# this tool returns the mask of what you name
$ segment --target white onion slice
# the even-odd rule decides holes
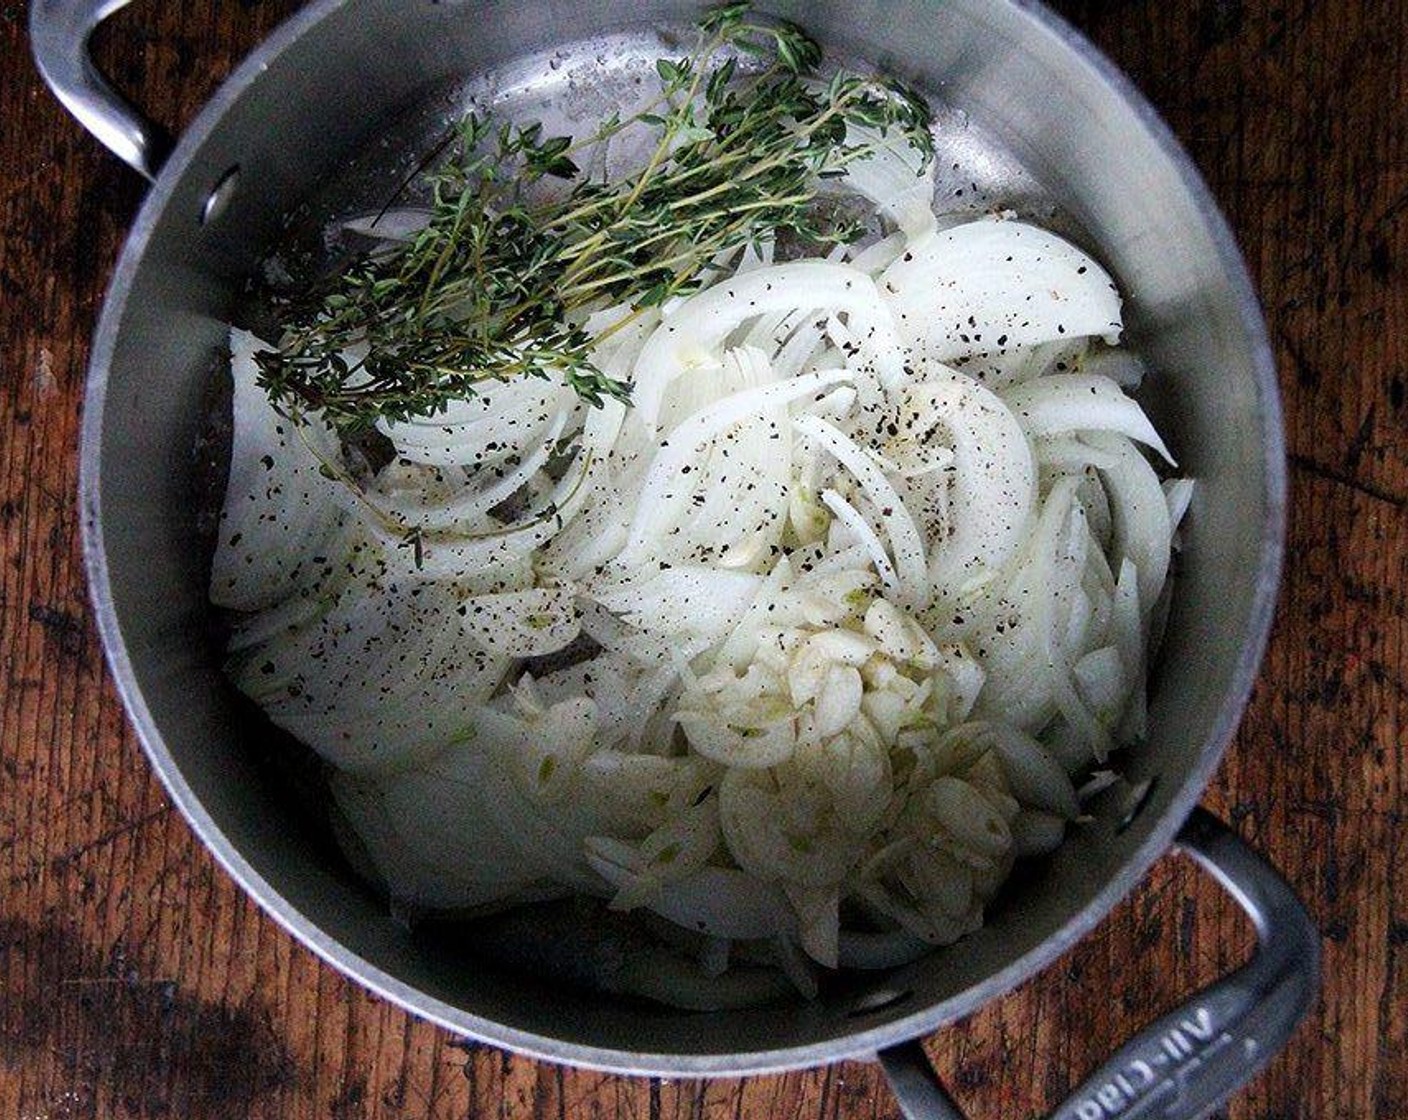
[[[1013,219],[991,218],[970,222],[920,238],[878,280],[879,291],[894,310],[900,335],[920,360],[946,362],[968,355],[1065,339],[1099,336],[1114,340],[1121,330],[1120,297],[1108,273],[1084,252],[1052,233]]]
[[[567,413],[559,413],[545,434],[542,443],[523,457],[520,462],[480,488],[470,488],[448,500],[429,502],[415,495],[403,496],[397,493],[387,494],[378,487],[369,492],[375,504],[403,521],[409,526],[418,526],[426,530],[443,530],[463,526],[478,527],[489,511],[516,493],[539,473],[550,457],[568,419]]]
[[[937,587],[954,588],[960,596],[990,579],[1014,558],[1027,527],[1034,495],[1035,469],[1028,442],[1016,418],[1000,398],[977,383],[943,369],[922,385],[908,389],[903,400],[902,428],[913,427],[905,434],[922,442],[934,438],[928,430],[937,426],[952,441],[953,455],[950,536],[934,547],[927,578]]]
[[[618,560],[625,565],[639,565],[650,560],[651,547],[668,528],[671,521],[686,509],[692,489],[675,483],[700,448],[732,426],[850,378],[844,370],[799,376],[787,382],[776,382],[741,391],[703,409],[678,426],[661,445],[652,462],[637,501],[637,511],[625,546]]]
[[[1146,621],[1147,611],[1140,596],[1138,571],[1135,565],[1127,556],[1121,563],[1111,609],[1111,633],[1130,681],[1127,706],[1117,730],[1124,739],[1142,738],[1146,730],[1146,682],[1147,670]]]
[[[341,230],[370,239],[399,244],[414,240],[417,234],[428,226],[432,216],[430,211],[423,207],[389,207],[378,212],[361,215],[344,221],[341,225]]]
[[[600,604],[640,629],[672,633],[681,632],[721,638],[733,630],[764,582],[761,577],[746,572],[726,571],[698,565],[678,565],[609,590],[594,591],[593,596]]]
[[[658,424],[665,391],[674,380],[691,369],[717,364],[725,338],[742,323],[765,313],[806,308],[848,312],[860,335],[870,332],[894,337],[890,318],[869,275],[849,266],[821,261],[798,261],[758,269],[719,283],[691,297],[669,314],[651,336],[637,362],[634,407],[650,429]]]
[[[933,946],[928,942],[902,929],[886,933],[870,933],[841,929],[838,940],[838,962],[841,967],[869,970],[887,970],[911,963],[930,951]]]
[[[580,632],[580,620],[574,605],[576,589],[572,583],[558,586],[474,596],[464,600],[457,609],[461,632],[479,648],[518,658],[541,656],[554,652],[570,644]]]
[[[826,448],[854,477],[874,507],[884,525],[892,547],[901,601],[910,608],[921,609],[928,604],[933,592],[927,574],[924,544],[906,506],[879,466],[861,447],[825,420],[814,416],[800,416],[793,419],[794,428]]]
[[[849,162],[841,179],[842,184],[865,197],[912,242],[936,228],[933,200],[935,185],[933,159],[912,145],[894,129],[884,136],[875,130],[852,126],[848,131],[847,146],[866,145],[872,149],[868,157]]]
[[[795,929],[796,921],[779,889],[740,871],[715,867],[703,867],[681,878],[659,883],[645,896],[643,905],[683,928],[717,937],[739,940],[763,939],[780,935]],[[633,883],[639,874],[631,867],[633,852],[609,838],[594,837],[587,840],[586,861],[613,886],[621,889]]]
[[[819,496],[822,502],[858,541],[865,550],[877,573],[886,587],[897,594],[900,590],[899,578],[878,536],[861,514],[835,490],[824,489]]]
[[[336,463],[340,458],[335,434],[315,416],[298,423],[276,412],[259,383],[255,352],[274,349],[245,330],[231,329],[230,340],[233,387],[233,432],[230,469],[220,518],[210,583],[210,598],[217,606],[240,611],[257,611],[276,605],[309,580],[316,566],[309,558],[327,544],[343,516],[334,492],[341,486],[323,475],[323,462]]]
[[[544,378],[521,376],[506,381],[488,380],[481,382],[475,394],[449,405],[443,412],[403,422],[378,422],[378,428],[391,440],[401,458],[431,466],[490,466],[542,443],[560,414],[573,412],[580,404],[570,387]]]
[[[1014,847],[1018,855],[1029,857],[1046,854],[1058,848],[1065,836],[1066,820],[1058,815],[1038,810],[1023,809],[1011,823]]]
[[[1168,504],[1156,474],[1142,454],[1124,437],[1092,434],[1090,441],[1115,461],[1100,471],[1109,497],[1114,537],[1113,551],[1116,562],[1126,556],[1138,568],[1140,601],[1146,613],[1152,609],[1162,590],[1168,570],[1173,529]]]
[[[1195,488],[1194,480],[1185,478],[1169,480],[1163,483],[1163,488],[1169,508],[1170,525],[1172,532],[1177,533],[1184,518],[1190,507]]]
[[[458,908],[482,905],[508,896],[527,884],[550,875],[549,861],[525,855],[496,825],[482,803],[484,769],[495,761],[488,753],[460,749],[425,767],[376,779],[336,773],[330,783],[331,793],[359,836],[394,901],[431,908]],[[476,822],[473,830],[463,827],[466,819]]]
[[[1082,374],[1057,374],[1010,387],[1001,394],[1007,405],[1018,418],[1026,432],[1033,438],[1071,432],[1116,432],[1151,447],[1171,465],[1177,464],[1139,405],[1122,391],[1116,383],[1098,375]]]
[[[848,262],[854,267],[873,276],[881,272],[896,260],[905,249],[908,239],[903,231],[897,231],[855,253]]]

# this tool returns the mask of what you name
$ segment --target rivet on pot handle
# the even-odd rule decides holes
[[[1281,876],[1219,820],[1199,808],[1180,831],[1176,844],[1202,864],[1244,908],[1256,927],[1259,944],[1250,962],[1144,1029],[1092,1075],[1049,1120],[1193,1120],[1218,1106],[1250,1079],[1282,1048],[1314,999],[1319,977],[1319,937],[1308,913]],[[917,1040],[882,1052],[878,1056],[908,1120],[964,1120],[964,1115],[939,1082]]]
[[[64,106],[106,147],[149,180],[154,180],[173,144],[167,132],[144,116],[110,85],[94,64],[88,46],[93,31],[107,17],[126,5],[130,0],[31,0],[29,22],[32,48],[40,73]]]

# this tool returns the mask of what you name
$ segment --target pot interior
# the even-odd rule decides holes
[[[380,205],[444,126],[473,101],[533,119],[580,115],[624,98],[687,31],[692,8],[685,3],[354,0],[311,4],[231,79],[192,128],[143,209],[117,274],[96,345],[83,452],[85,528],[95,599],[114,672],[154,763],[200,834],[232,873],[298,937],[363,983],[452,1028],[549,1058],[637,1072],[735,1072],[806,1064],[863,1051],[956,1018],[1050,960],[1103,915],[1164,848],[1206,781],[1238,719],[1264,640],[1279,562],[1281,503],[1279,410],[1258,311],[1219,217],[1150,112],[1041,12],[999,2],[777,4],[842,59],[896,75],[933,96],[940,113],[940,200],[962,209],[1009,208],[1075,237],[1110,267],[1126,296],[1127,337],[1157,371],[1140,396],[1198,490],[1185,529],[1165,641],[1152,686],[1149,739],[1119,758],[1129,783],[1106,793],[1054,857],[1021,873],[976,935],[891,974],[874,974],[814,1002],[734,1013],[688,1013],[607,996],[494,964],[465,937],[414,937],[295,810],[286,771],[273,779],[259,758],[280,751],[279,736],[248,712],[223,679],[208,605],[198,444],[221,367],[227,327],[251,275],[293,222],[319,223]],[[236,171],[225,210],[202,222],[209,192]],[[1155,783],[1127,828],[1131,784]]]

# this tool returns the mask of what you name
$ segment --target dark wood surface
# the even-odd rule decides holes
[[[74,507],[77,432],[87,346],[107,277],[143,187],[76,126],[43,89],[28,56],[25,4],[0,0],[0,1117],[362,1118],[679,1118],[896,1117],[896,1104],[868,1064],[741,1081],[655,1083],[572,1071],[461,1043],[349,984],[283,933],[231,884],[168,803],[123,718],[87,610]],[[1405,0],[1243,3],[1238,0],[1071,0],[1060,5],[1144,90],[1180,135],[1227,212],[1265,299],[1285,396],[1293,486],[1289,566],[1274,637],[1248,716],[1205,800],[1278,864],[1313,908],[1324,935],[1325,976],[1321,1001],[1285,1053],[1225,1110],[1241,1120],[1301,1117],[1408,1117],[1408,826],[1405,822],[1408,542],[1408,78]],[[1184,861],[1170,859],[1060,964],[928,1043],[931,1056],[975,1117],[1026,1117],[1052,1105],[1134,1027],[1236,963],[1249,941],[1238,911]],[[240,55],[293,6],[286,2],[138,4],[101,36],[100,50],[117,79],[172,125],[188,118]]]

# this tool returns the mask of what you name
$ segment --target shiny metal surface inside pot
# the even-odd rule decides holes
[[[120,263],[95,345],[83,450],[85,535],[99,618],[121,688],[152,759],[183,809],[227,868],[297,936],[370,987],[452,1028],[543,1057],[634,1072],[714,1073],[783,1068],[865,1054],[962,1016],[1047,963],[1096,923],[1166,848],[1204,787],[1240,715],[1266,635],[1278,575],[1284,482],[1274,376],[1256,304],[1229,236],[1204,190],[1150,111],[1043,12],[970,0],[944,4],[831,3],[767,5],[801,22],[840,58],[891,73],[932,94],[941,110],[941,190],[962,206],[1006,206],[1064,227],[1109,266],[1126,294],[1129,337],[1157,371],[1142,398],[1188,474],[1199,481],[1151,700],[1150,738],[1123,758],[1131,784],[1157,778],[1137,815],[1114,789],[1054,858],[1006,894],[979,934],[844,995],[787,1008],[699,1015],[535,983],[482,961],[470,947],[416,943],[375,896],[302,834],[260,777],[211,639],[191,460],[230,318],[250,277],[300,208],[316,222],[379,200],[469,97],[500,97],[532,116],[545,104],[576,113],[612,96],[695,10],[685,3],[473,3],[346,0],[311,4],[240,69],[186,134],[149,196]]]

